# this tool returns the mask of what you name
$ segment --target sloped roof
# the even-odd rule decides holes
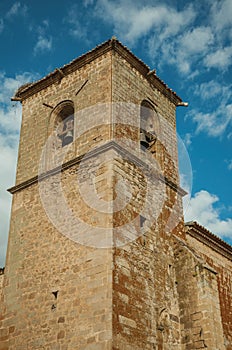
[[[186,233],[198,240],[207,245],[211,248],[216,251],[220,254],[226,257],[231,260],[232,260],[232,246],[223,240],[195,221],[191,221],[186,223],[185,222],[186,230],[187,228]]]
[[[12,98],[12,100],[20,101],[24,100],[48,86],[54,83],[59,82],[62,77],[67,75],[73,72],[107,52],[113,50],[126,60],[143,75],[145,76],[150,83],[168,98],[176,105],[182,102],[181,98],[171,89],[156,75],[155,70],[151,71],[149,67],[141,60],[137,57],[125,46],[114,37],[113,38],[97,46],[93,49],[60,68],[56,69],[52,72],[43,78],[35,82],[25,84],[18,89],[15,94]]]

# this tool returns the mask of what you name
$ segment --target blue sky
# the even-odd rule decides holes
[[[152,69],[156,69],[158,76],[163,80],[185,101],[189,103],[189,108],[177,107],[177,130],[187,149],[192,167],[192,181],[191,198],[185,211],[185,221],[195,220],[228,242],[232,243],[232,213],[231,188],[232,166],[232,0],[213,0],[191,1],[186,0],[134,1],[87,0],[83,1],[62,0],[56,1],[22,1],[0,0],[0,85],[0,205],[0,266],[4,265],[11,197],[6,191],[15,182],[15,170],[21,115],[20,103],[11,102],[10,98],[18,87],[24,83],[36,80],[75,58],[115,35],[123,44],[127,46]]]

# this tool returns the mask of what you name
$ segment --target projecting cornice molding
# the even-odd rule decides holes
[[[9,193],[13,194],[30,186],[36,183],[65,170],[71,167],[80,163],[82,159],[87,160],[92,157],[96,156],[101,153],[112,150],[116,152],[129,161],[130,161],[137,166],[143,169],[145,173],[149,174],[149,176],[152,176],[165,184],[181,196],[185,196],[187,193],[179,186],[172,181],[155,170],[153,171],[149,165],[135,155],[131,153],[126,149],[126,150],[115,141],[110,141],[98,147],[99,148],[94,149],[87,154],[79,156],[61,165],[42,174],[33,177],[15,186],[8,189]]]
[[[200,225],[195,221],[190,221],[192,222],[187,222],[185,225],[187,230],[186,231],[187,235],[188,234],[199,241],[208,246],[215,251],[224,256],[230,260],[232,260],[232,246],[228,244],[217,236],[212,233],[204,227]]]

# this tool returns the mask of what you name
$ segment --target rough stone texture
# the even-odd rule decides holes
[[[204,228],[196,223],[190,223],[186,225],[187,231],[187,241],[189,246],[193,247],[198,256],[201,260],[200,265],[195,266],[196,274],[195,272],[194,278],[201,278],[200,285],[204,299],[203,324],[205,328],[206,340],[207,347],[214,349],[210,342],[215,336],[215,345],[220,349],[221,344],[224,343],[226,349],[231,350],[232,348],[232,253],[231,245],[229,246]]]
[[[5,273],[0,276],[0,350],[44,349],[49,350],[110,350],[137,350],[141,349],[172,350],[206,349],[213,350],[231,350],[232,325],[231,316],[232,250],[196,224],[185,226],[183,219],[182,198],[183,192],[179,187],[179,181],[175,115],[175,107],[181,100],[140,61],[116,40],[112,39],[35,84],[19,89],[14,97],[23,103],[23,113],[16,183],[12,189],[13,201],[8,249]],[[56,125],[56,106],[67,99],[73,102],[75,113],[75,126],[74,141],[67,147],[57,146],[57,137],[53,132]],[[140,149],[140,106],[143,100],[150,101],[154,108],[153,128],[157,136],[157,141],[148,152]]]

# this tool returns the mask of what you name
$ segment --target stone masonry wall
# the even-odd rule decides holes
[[[152,102],[156,111],[157,127],[156,131],[158,139],[157,152],[157,160],[162,170],[163,174],[167,176],[177,184],[179,180],[176,135],[175,105],[159,91],[153,87],[143,75],[134,68],[124,59],[115,52],[112,59],[112,101],[121,103],[130,104],[137,106],[138,110],[136,114],[130,113],[116,113],[116,115],[113,119],[115,123],[122,123],[130,125],[132,124],[138,128],[140,127],[138,118],[140,105],[144,99]],[[114,136],[117,136],[116,131]]]
[[[140,105],[143,100],[147,100],[152,101],[156,112],[154,117],[155,121],[157,138],[155,153],[151,154],[153,160],[149,161],[163,179],[170,181],[177,186],[179,185],[179,178],[175,113],[175,106],[164,96],[148,82],[146,78],[128,63],[125,59],[121,58],[118,54],[114,53],[112,60],[112,97],[113,105],[118,103],[121,107],[117,111],[117,107],[113,108],[113,114],[112,119],[114,127],[113,134],[114,139],[120,144],[127,149],[133,150],[139,137],[139,131],[140,125],[139,121],[140,113]],[[167,203],[164,203],[160,217],[160,221],[165,221],[166,231],[169,233],[177,226],[175,233],[181,237],[185,237],[185,231],[183,223],[183,218],[182,195],[176,191],[173,191],[169,185],[164,190],[165,194],[161,193],[162,198],[167,198]],[[135,142],[131,145],[125,143],[131,139]],[[140,154],[142,160],[144,155]]]
[[[188,244],[196,250],[201,257],[215,272],[215,279],[217,282],[215,287],[218,292],[218,301],[215,302],[219,309],[221,314],[219,320],[221,320],[223,329],[223,334],[224,338],[223,341],[226,350],[232,350],[232,260],[224,256],[207,245],[188,234],[187,237]],[[217,319],[214,315],[215,322],[217,322]]]
[[[220,311],[218,286],[215,272],[201,257],[198,251],[193,249],[193,246],[189,246],[184,243],[177,240],[174,245],[176,262],[175,266],[176,272],[176,278],[177,290],[179,295],[180,315],[182,343],[184,344],[184,349],[198,349],[223,350],[227,349],[224,345],[223,332]]]
[[[15,194],[13,208],[13,222],[11,223],[10,246],[8,253],[6,269],[6,284],[4,290],[6,309],[5,317],[2,322],[2,334],[8,336],[7,346],[2,349],[16,350],[31,349],[91,349],[94,343],[96,349],[110,349],[112,334],[112,255],[111,249],[92,248],[81,244],[77,239],[79,227],[72,227],[74,223],[63,216],[63,209],[56,200],[56,192],[54,185],[58,180],[56,174],[52,177],[44,180],[48,193],[48,197],[58,216],[57,222],[59,225],[59,217],[64,226],[54,227],[46,215],[44,208],[41,204],[41,200],[37,184]],[[70,168],[62,174],[62,185],[64,189],[64,194],[73,211],[81,209],[76,192],[70,197],[73,192],[73,186],[77,173],[77,168]],[[90,213],[84,211],[83,206],[82,220],[89,219]],[[4,339],[0,337],[0,345]],[[93,162],[91,169],[95,170]],[[47,208],[49,213],[53,208]]]
[[[0,338],[2,339],[2,343],[4,344],[4,340],[8,339],[7,338],[6,330],[2,327],[3,320],[3,316],[5,313],[5,309],[4,296],[3,292],[4,284],[4,270],[2,269],[0,269]],[[0,348],[1,350],[1,346],[0,344]]]
[[[115,249],[114,254],[113,289],[113,323],[114,345],[113,349],[181,349],[178,296],[175,284],[175,276],[173,252],[170,246],[169,237],[165,232],[164,227],[160,222],[156,222],[150,223],[148,218],[142,228],[140,225],[140,219],[139,214],[136,218],[136,210],[143,199],[144,189],[144,184],[141,180],[138,171],[135,171],[134,167],[119,158],[115,163],[114,171],[115,181],[119,183],[125,179],[130,183],[129,187],[139,189],[136,195],[133,199],[133,205],[128,204],[127,210],[119,216],[114,214],[114,233],[119,234],[125,231],[132,233],[137,231],[138,239],[119,248]],[[150,205],[155,209],[155,201],[158,194],[154,191],[149,196]],[[130,221],[129,228],[125,223],[125,219],[131,218],[131,215],[135,215],[134,222]],[[123,197],[124,190],[118,187],[119,196]],[[147,213],[142,213],[146,219]],[[116,230],[117,226],[122,230]],[[120,225],[124,225],[122,229]]]
[[[19,152],[17,172],[16,185],[37,175],[43,148],[52,132],[54,120],[51,108],[47,107],[43,103],[47,104],[54,108],[61,102],[65,100],[69,100],[73,101],[76,118],[75,126],[77,139],[80,135],[86,140],[82,142],[80,148],[80,143],[75,143],[67,156],[67,160],[72,158],[84,152],[84,144],[88,144],[90,135],[85,136],[82,134],[92,131],[89,131],[93,124],[95,108],[91,107],[99,103],[104,104],[110,103],[111,99],[111,53],[109,52],[104,55],[94,60],[89,64],[62,78],[60,83],[54,83],[46,88],[23,101],[23,116],[21,130]],[[93,139],[100,135],[96,130],[95,135],[92,134]],[[98,140],[93,140],[97,146]],[[105,122],[105,119],[101,121]]]
[[[125,153],[117,158],[114,168],[115,183],[122,184],[117,186],[117,195],[121,198],[129,197],[125,188],[129,188],[133,194],[131,201],[129,201],[125,211],[114,215],[114,232],[120,233],[124,230],[128,234],[135,234],[137,229],[138,239],[122,247],[115,249],[114,256],[113,287],[113,319],[114,349],[158,349],[181,349],[181,343],[178,296],[175,281],[174,255],[170,243],[170,235],[173,230],[181,237],[185,235],[183,223],[181,195],[165,183],[157,179],[158,174],[178,185],[179,179],[177,168],[177,157],[175,119],[175,106],[157,90],[152,87],[144,77],[125,60],[114,53],[113,60],[112,98],[117,107],[113,109],[114,139],[125,149]],[[145,99],[152,101],[156,110],[156,131],[158,138],[155,152],[151,155],[146,154],[141,151],[137,153],[132,151],[139,145],[139,131],[140,103]],[[130,227],[124,224],[128,218],[132,219]],[[142,228],[140,224],[140,215],[145,222]],[[141,162],[134,160],[133,155],[137,155]],[[127,187],[123,186],[123,181],[127,181]],[[146,173],[146,163],[149,167]],[[120,107],[116,104],[120,102]]]
[[[14,194],[6,266],[4,293],[5,313],[0,324],[0,350],[51,349],[91,349],[94,343],[96,349],[110,349],[112,336],[112,249],[97,249],[94,245],[86,247],[81,241],[76,242],[78,227],[72,232],[73,236],[68,235],[68,227],[72,226],[63,203],[71,210],[81,213],[86,219],[91,218],[94,225],[94,218],[77,199],[75,193],[69,188],[75,184],[73,178],[83,180],[86,175],[85,161],[78,171],[78,166],[49,177],[38,183],[34,182]],[[110,130],[106,121],[110,118],[107,108],[100,109],[90,107],[98,103],[109,103],[111,98],[111,54],[108,53],[62,79],[59,84],[54,84],[23,101],[23,114],[16,184],[19,185],[37,176],[39,167],[42,166],[42,172],[75,158],[99,145],[104,145],[105,141],[109,140]],[[54,119],[51,109],[42,103],[55,107],[61,100],[73,100],[76,113],[75,129],[76,139],[70,147],[63,148],[54,162],[52,150],[48,141],[45,155],[46,161],[40,161],[43,147],[52,132]],[[104,168],[98,175],[99,165],[89,162],[87,164],[96,176],[96,187],[104,172],[108,175],[108,167]],[[46,214],[57,223],[61,222],[63,226],[56,228]],[[62,196],[56,195],[60,184],[62,189]],[[97,122],[97,128],[92,124],[93,119]],[[80,87],[88,80],[80,92]],[[86,112],[87,106],[91,109]]]

